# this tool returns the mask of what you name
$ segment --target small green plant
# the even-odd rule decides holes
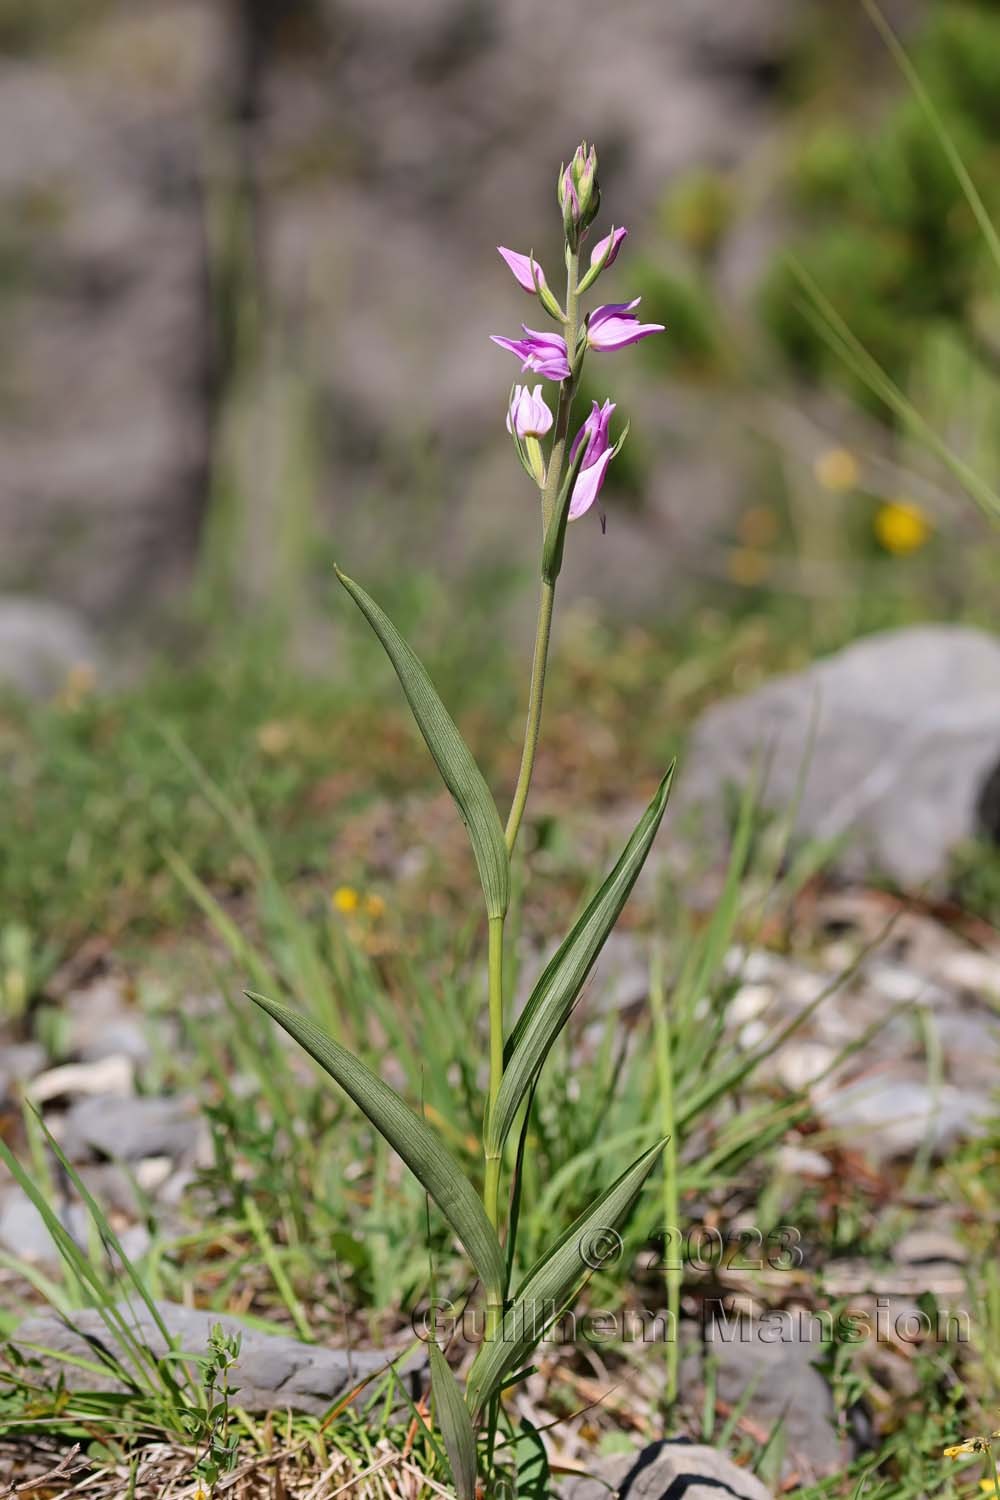
[[[240,1442],[240,1432],[234,1432],[230,1419],[230,1397],[229,1372],[240,1354],[241,1334],[227,1335],[221,1324],[214,1324],[210,1331],[207,1352],[196,1361],[205,1403],[205,1407],[194,1412],[191,1427],[191,1438],[200,1444],[202,1449],[192,1471],[192,1477],[213,1492],[220,1477],[232,1471],[236,1464]]]
[[[651,1127],[637,1157],[514,1284],[528,1120],[539,1075],[645,862],[664,813],[670,786],[669,770],[609,875],[548,964],[514,1027],[507,1020],[504,939],[511,887],[511,864],[529,795],[540,729],[555,589],[563,559],[568,525],[595,507],[608,469],[628,430],[613,442],[608,431],[615,403],[597,401],[571,441],[570,420],[585,358],[619,350],[663,329],[638,321],[635,301],[600,306],[581,316],[581,298],[616,259],[628,231],[614,227],[591,250],[588,266],[581,268],[581,248],[600,207],[596,153],[583,144],[558,177],[558,199],[563,221],[566,274],[565,302],[561,305],[534,256],[499,248],[522,291],[536,299],[560,332],[525,330],[523,339],[493,338],[522,361],[522,370],[558,384],[558,403],[553,415],[540,385],[512,387],[506,421],[519,461],[540,494],[542,524],[539,610],[521,765],[505,827],[486,781],[419,660],[387,615],[360,585],[337,569],[337,577],[371,626],[389,657],[423,737],[467,827],[481,883],[487,923],[488,1085],[483,1124],[481,1181],[471,1180],[433,1127],[337,1038],[335,1011],[327,1030],[299,1011],[254,992],[251,997],[295,1038],[347,1093],[415,1174],[469,1256],[485,1294],[484,1335],[463,1393],[440,1346],[432,1341],[430,1355],[436,1418],[460,1500],[473,1500],[478,1478],[495,1487],[524,1442],[509,1432],[497,1452],[503,1389],[522,1378],[535,1346],[593,1269],[592,1244],[627,1218],[664,1147]]]

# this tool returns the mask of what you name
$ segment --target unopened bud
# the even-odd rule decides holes
[[[597,174],[597,158],[595,149],[582,142],[569,165],[560,171],[558,195],[567,243],[574,252],[584,234],[597,215],[600,205],[600,191]]]

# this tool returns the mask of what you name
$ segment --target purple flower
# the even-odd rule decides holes
[[[609,446],[595,463],[580,472],[575,483],[569,506],[568,519],[573,521],[585,514],[595,502],[605,479],[606,472],[612,456],[613,451]]]
[[[607,257],[602,268],[605,269],[612,265],[628,232],[626,227],[615,228],[595,245],[592,251],[590,259],[591,266],[595,268],[607,251]]]
[[[515,385],[506,420],[507,432],[515,432],[520,439],[544,436],[551,428],[554,416],[541,395],[542,387],[538,383],[529,394],[528,386]]]
[[[547,285],[544,272],[533,256],[527,256],[498,245],[498,251],[519,284],[527,292],[533,294]]]
[[[532,330],[522,325],[527,338],[511,340],[501,336],[490,336],[493,342],[515,354],[522,360],[522,371],[531,371],[545,378],[561,381],[570,377],[570,367],[564,338],[559,335]]]
[[[582,465],[577,475],[570,501],[568,516],[570,520],[577,519],[588,511],[596,500],[604,482],[608,466],[614,453],[614,447],[609,443],[608,426],[616,405],[606,399],[601,408],[593,401],[591,412],[573,440],[570,452],[571,463],[583,442],[587,442]]]
[[[651,334],[664,330],[664,325],[640,323],[632,310],[639,305],[640,297],[628,303],[603,305],[591,312],[587,319],[587,344],[597,352],[613,351],[634,343]]]
[[[583,467],[590,466],[608,445],[608,429],[611,416],[617,406],[607,398],[600,408],[594,401],[590,413],[576,435],[570,449],[570,464],[574,461],[581,444],[587,440],[587,448],[583,461]]]

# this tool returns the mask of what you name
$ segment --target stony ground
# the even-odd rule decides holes
[[[761,1066],[741,1107],[771,1093],[793,1105],[769,1174],[770,1220],[790,1224],[791,1239],[762,1237],[740,1192],[692,1194],[684,1204],[688,1257],[682,1295],[682,1403],[695,1434],[709,1376],[718,1418],[731,1418],[735,1441],[764,1443],[779,1425],[784,1434],[776,1481],[786,1490],[835,1474],[871,1447],[918,1393],[930,1345],[928,1306],[974,1325],[980,1315],[970,1271],[993,1229],[976,1206],[975,1182],[962,1179],[995,1133],[997,1060],[1000,1049],[1000,939],[985,923],[931,902],[907,902],[877,890],[815,879],[752,940],[732,946],[724,959],[733,987],[726,1014],[727,1042],[736,1053],[753,1053],[779,1026],[798,1024]],[[166,1254],[197,1226],[206,1201],[196,1184],[214,1160],[198,1090],[162,1092],[163,1055],[183,1074],[190,1034],[166,1011],[150,1019],[135,1004],[148,983],[130,961],[111,953],[65,977],[58,1037],[5,1046],[2,1077],[8,1134],[14,1131],[21,1097],[35,1106],[107,1216],[127,1254],[139,1263],[154,1242]],[[585,1407],[553,1434],[552,1449],[563,1466],[588,1468],[611,1433],[655,1438],[664,1377],[662,1348],[548,1346],[517,1402],[535,1423]],[[254,1336],[247,1339],[239,1374],[250,1406],[322,1411],[345,1387],[344,1363],[338,1354]],[[628,931],[613,941],[585,1003],[593,1016],[576,1037],[580,1063],[601,1041],[600,1014],[639,1039],[648,993],[648,942]],[[24,1274],[58,1275],[60,1255],[24,1191],[9,1181],[0,1188],[0,1244],[9,1256],[2,1274],[3,1300],[12,1309],[40,1301]],[[825,1307],[867,1317],[876,1333],[860,1341],[852,1376],[866,1386],[863,1400],[844,1406],[842,1382],[810,1314]],[[55,1173],[52,1202],[68,1232],[87,1244],[87,1217],[68,1179]],[[663,1308],[656,1252],[634,1263],[631,1301],[637,1308]],[[258,1307],[288,1324],[253,1273],[226,1298],[231,1309]],[[66,1349],[66,1334],[51,1316],[25,1330],[29,1341]],[[218,1007],[212,994],[188,999],[186,1022]],[[398,1349],[409,1331],[389,1315],[382,1331]],[[970,1358],[981,1329],[959,1334],[958,1357]],[[825,1239],[840,1204],[842,1245]],[[524,937],[526,968],[537,965],[530,930]],[[50,1489],[67,1488],[74,1469],[52,1479]],[[356,1368],[381,1359],[361,1348]],[[942,1179],[942,1159],[955,1169]]]

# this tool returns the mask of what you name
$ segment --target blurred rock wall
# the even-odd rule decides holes
[[[549,0],[313,0],[157,0],[82,0],[79,16],[40,34],[0,21],[9,50],[0,70],[0,444],[0,589],[43,592],[104,619],[171,594],[189,576],[225,443],[236,443],[250,521],[265,538],[282,523],[287,467],[273,458],[286,436],[287,402],[252,404],[277,383],[308,393],[310,524],[332,531],[344,557],[363,548],[460,567],[497,549],[514,529],[534,545],[534,524],[511,526],[534,505],[499,437],[514,363],[486,341],[489,331],[510,331],[531,309],[494,254],[498,241],[555,258],[554,170],[582,135],[599,143],[608,221],[627,222],[641,243],[666,184],[691,167],[709,165],[765,177],[775,149],[777,87],[815,7],[800,0]],[[615,517],[615,548],[604,547],[596,524],[574,548],[581,586],[657,593],[675,518],[696,512],[708,526],[737,488],[738,424],[694,391],[645,388],[627,355],[598,370],[633,409],[652,457],[644,514]],[[722,269],[737,306],[773,243],[764,218],[749,216]],[[233,387],[251,391],[251,416],[225,434]],[[628,256],[607,279],[610,297],[628,295]],[[255,378],[240,375],[248,347]]]

